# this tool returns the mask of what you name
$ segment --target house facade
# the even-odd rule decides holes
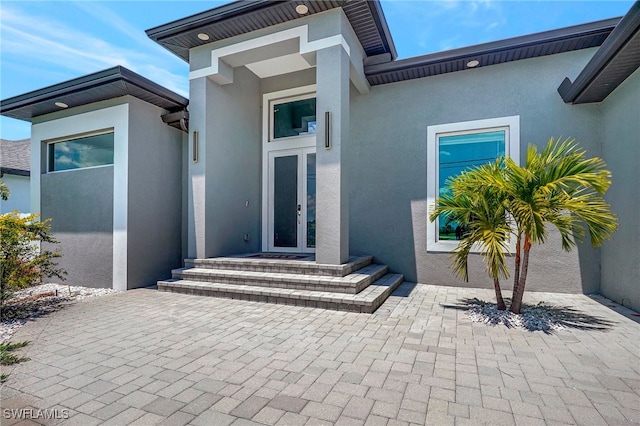
[[[8,213],[16,210],[24,214],[30,213],[30,140],[21,140],[17,141],[5,140],[0,140],[0,177],[10,191],[10,197],[6,200],[0,199],[0,214]]]
[[[206,259],[250,253],[305,254],[327,267],[347,264],[353,256],[369,255],[409,281],[447,286],[489,287],[481,257],[472,255],[470,283],[458,282],[450,272],[450,253],[457,244],[455,224],[428,222],[429,211],[447,179],[469,166],[507,155],[522,163],[528,143],[544,146],[551,136],[573,136],[590,155],[604,158],[614,177],[607,197],[620,221],[620,231],[602,249],[593,249],[587,241],[571,253],[562,252],[559,236],[552,234],[548,243],[532,250],[528,290],[597,293],[640,310],[639,214],[638,172],[640,121],[640,2],[623,17],[413,58],[399,60],[378,1],[269,2],[260,0],[236,2],[148,30],[148,37],[190,63],[188,100],[120,67],[2,101],[2,114],[32,121],[31,210],[53,218],[54,230],[60,238],[70,282],[126,289],[147,286],[165,278],[186,259]],[[72,161],[66,153],[90,148],[92,158]]]

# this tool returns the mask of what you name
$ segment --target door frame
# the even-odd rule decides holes
[[[307,198],[308,184],[307,177],[308,155],[316,152],[315,147],[307,147],[284,150],[270,151],[268,161],[269,166],[268,187],[269,191],[268,204],[268,219],[267,228],[268,232],[267,249],[271,252],[314,253],[316,249],[308,247],[307,232],[307,225],[308,213]],[[297,179],[298,183],[297,188],[297,204],[301,206],[301,212],[298,220],[297,229],[297,247],[276,247],[274,239],[275,221],[274,196],[272,196],[275,184],[274,180],[275,176],[273,167],[276,158],[284,156],[297,156]]]
[[[315,152],[316,142],[316,134],[291,137],[275,140],[271,140],[272,114],[272,105],[277,102],[302,99],[316,96],[316,84],[263,94],[262,119],[262,219],[261,223],[262,233],[262,251],[267,252],[275,250],[282,252],[292,251],[301,252],[299,248],[287,250],[283,248],[274,249],[271,243],[270,220],[273,203],[271,195],[273,184],[270,180],[270,159],[273,152],[303,150],[303,166],[306,165],[306,153]],[[306,249],[306,230],[302,237],[305,242],[299,241],[303,252],[315,252],[315,249]],[[306,196],[302,196],[303,214],[301,219],[306,225]],[[306,194],[306,174],[302,179],[303,194]],[[299,178],[306,169],[300,170],[299,166]]]

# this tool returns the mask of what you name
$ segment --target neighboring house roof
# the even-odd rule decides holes
[[[16,141],[0,139],[0,175],[5,174],[9,174],[26,176],[30,176],[30,162],[31,142],[29,139]]]
[[[615,18],[502,40],[390,62],[365,66],[365,74],[371,85],[377,85],[425,77],[469,69],[467,65],[470,61],[478,61],[476,67],[480,67],[593,47],[601,45],[620,21],[620,18]]]
[[[636,1],[629,11],[623,18],[583,70],[576,78],[573,83],[567,77],[559,87],[558,91],[566,103],[578,104],[582,103],[601,102],[640,66],[640,1]]]
[[[186,61],[189,61],[189,49],[206,44],[275,25],[335,8],[342,7],[367,56],[371,56],[387,54],[392,60],[398,56],[379,1],[353,0],[349,1],[339,0],[302,0],[275,1],[271,0],[240,0],[147,30],[147,36]],[[303,4],[308,7],[308,13],[301,15],[296,12],[296,7]],[[197,36],[201,33],[208,34],[209,40],[202,40]]]
[[[17,119],[28,121],[35,117],[62,110],[56,103],[62,103],[74,107],[128,95],[132,96],[162,108],[171,112],[183,109],[189,104],[187,99],[121,66],[117,66],[112,68],[98,72],[0,101],[0,114]]]

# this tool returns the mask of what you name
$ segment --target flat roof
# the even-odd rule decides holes
[[[576,50],[600,46],[619,23],[621,18],[615,18],[522,36],[456,49],[400,60],[365,66],[365,75],[371,85],[378,85],[448,73],[473,68],[468,65],[471,61],[477,61],[475,68]]]
[[[87,75],[0,101],[0,114],[9,117],[26,121],[30,121],[35,117],[63,110],[57,103],[65,104],[69,108],[129,95],[162,108],[170,112],[184,109],[188,104],[188,99],[140,75],[121,66],[118,66]]]
[[[202,45],[232,37],[336,8],[341,6],[368,57],[388,53],[395,60],[397,53],[381,6],[378,1],[357,0],[286,0],[282,1],[264,0],[239,0],[228,4],[149,29],[145,33],[152,39],[187,62],[189,58],[189,49]],[[296,12],[296,6],[306,5],[309,11],[303,15]],[[201,33],[207,34],[210,39],[202,40],[197,36]]]
[[[636,1],[628,12],[612,32],[573,83],[566,77],[559,87],[558,91],[566,103],[578,104],[582,103],[601,102],[640,66],[640,1]]]

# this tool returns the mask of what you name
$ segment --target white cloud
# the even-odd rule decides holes
[[[102,15],[117,30],[135,38],[137,43],[130,43],[126,46],[117,45],[101,39],[90,33],[77,30],[64,23],[49,17],[28,15],[17,8],[3,6],[0,16],[0,26],[2,30],[2,51],[3,61],[10,57],[18,62],[37,63],[40,69],[47,69],[52,66],[70,70],[73,77],[120,65],[130,69],[184,96],[188,96],[188,80],[186,63],[182,66],[184,74],[178,74],[169,70],[180,66],[175,64],[181,60],[173,58],[162,48],[146,38],[143,31],[139,31],[140,35],[135,36],[138,30],[103,7],[96,4],[82,5],[82,9],[96,8],[92,16]]]

